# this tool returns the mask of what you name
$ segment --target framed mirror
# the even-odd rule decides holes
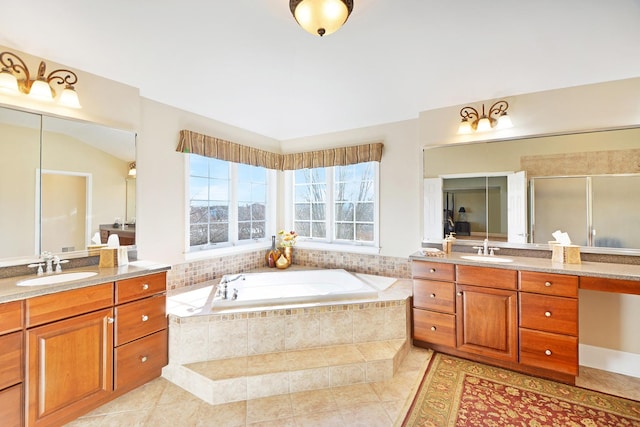
[[[3,159],[0,174],[0,204],[7,207],[0,226],[0,262],[5,266],[35,259],[42,251],[49,251],[67,257],[75,253],[84,254],[94,238],[101,235],[101,226],[113,226],[117,218],[127,219],[127,179],[130,163],[135,161],[135,133],[89,123],[19,111],[0,107],[0,151]],[[126,222],[118,221],[126,226]]]
[[[458,217],[460,208],[464,207],[469,236],[464,232],[460,239],[504,241],[507,245],[544,244],[553,239],[550,233],[558,229],[568,232],[574,243],[582,246],[626,250],[640,250],[640,233],[630,232],[623,225],[634,221],[640,197],[640,127],[626,128],[499,141],[432,147],[423,150],[425,200],[424,241],[438,243],[450,227],[467,230]],[[506,185],[493,181],[500,176],[508,177]],[[476,195],[476,201],[468,201],[471,193]]]

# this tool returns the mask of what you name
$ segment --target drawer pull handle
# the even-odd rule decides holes
[[[436,269],[435,268],[431,268],[430,271],[431,273],[435,273],[436,271]]]
[[[143,291],[144,290],[148,290],[149,289],[149,285],[146,283],[145,282],[142,286]]]
[[[142,315],[142,321],[145,322],[149,320],[149,317],[146,315]]]
[[[144,363],[148,360],[148,357],[146,356],[142,356],[141,358],[140,356],[140,360],[143,364]]]
[[[553,354],[552,353],[551,350],[547,349],[546,351],[545,349],[545,355],[549,356]]]
[[[432,326],[430,329],[432,330],[430,331],[436,331],[437,327],[436,329],[436,326]]]
[[[115,321],[116,320],[112,317],[107,317],[107,322],[110,324],[114,323]]]
[[[545,317],[551,317],[551,312],[547,311],[544,313]]]
[[[430,298],[435,298],[436,296],[435,292],[434,294],[433,292],[431,295],[430,293]]]
[[[553,284],[551,282],[547,281],[544,283],[545,287],[549,287]]]

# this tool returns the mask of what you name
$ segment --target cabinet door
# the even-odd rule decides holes
[[[113,310],[109,308],[27,330],[27,353],[28,362],[27,383],[28,425],[50,424],[59,425],[95,407],[111,394],[113,389]]]
[[[517,292],[508,290],[487,288],[464,285],[457,285],[456,289],[457,337],[457,349],[466,352],[508,361],[517,361]]]

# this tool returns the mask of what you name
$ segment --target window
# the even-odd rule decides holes
[[[293,171],[293,225],[295,230],[301,237],[333,243],[349,243],[376,246],[378,241],[378,162],[373,161],[353,165],[297,170]]]
[[[273,171],[260,167],[241,164],[190,154],[189,159],[190,170],[189,177],[189,249],[204,249],[217,245],[230,245],[265,240],[269,229],[270,207],[268,202]]]

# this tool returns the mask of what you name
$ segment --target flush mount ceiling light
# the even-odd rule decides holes
[[[460,111],[460,115],[462,118],[458,131],[459,134],[469,134],[473,131],[482,132],[490,130],[493,128],[502,129],[509,128],[513,126],[510,118],[507,114],[508,104],[506,101],[502,100],[493,104],[490,108],[488,114],[485,114],[485,107],[482,103],[482,116],[475,108],[468,106],[463,107]]]
[[[308,32],[314,35],[322,36],[331,34],[339,29],[345,23],[353,9],[353,0],[290,0],[290,10],[299,25]]]
[[[33,80],[28,69],[23,59],[10,52],[2,52],[0,55],[0,64],[2,68],[0,72],[0,92],[6,93],[14,95],[26,94],[29,98],[41,101],[52,102],[56,96],[54,85],[61,85],[63,89],[58,98],[58,103],[66,107],[77,108],[81,108],[78,96],[73,85],[77,83],[78,79],[75,73],[66,69],[57,69],[46,75],[46,65],[44,61],[40,62],[37,75]]]

